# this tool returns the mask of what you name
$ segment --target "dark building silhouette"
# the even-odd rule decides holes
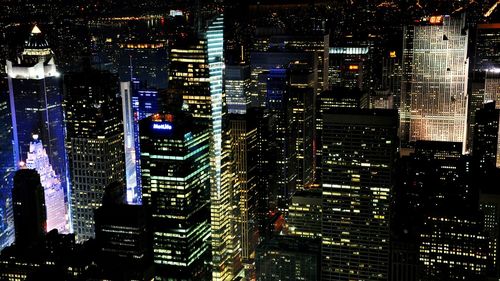
[[[475,115],[475,121],[473,139],[473,156],[476,161],[475,166],[481,173],[486,173],[496,168],[498,159],[498,139],[500,115],[500,109],[495,109],[495,101],[484,104],[483,108],[477,111]]]
[[[16,172],[14,178],[14,185],[12,193],[13,201],[14,220],[15,232],[15,242],[18,247],[29,248],[34,246],[38,246],[42,243],[46,233],[46,222],[47,220],[44,194],[44,190],[41,184],[39,175],[35,170],[27,169],[23,169]]]
[[[320,240],[293,236],[277,236],[269,240],[262,242],[257,249],[256,270],[257,280],[265,281],[282,280],[319,280],[321,259],[320,252]]]
[[[152,265],[150,233],[145,208],[141,205],[126,205],[125,187],[122,182],[114,182],[107,186],[103,198],[103,205],[95,211],[96,238],[98,255],[97,259],[99,267],[103,270],[103,277],[118,280],[143,280],[147,278],[152,278]]]
[[[352,278],[371,280],[387,280],[389,273],[390,204],[394,181],[393,169],[398,150],[397,133],[398,125],[397,112],[392,110],[340,109],[332,110],[323,114],[323,131],[322,140],[323,144],[322,197],[322,280],[348,280]]]

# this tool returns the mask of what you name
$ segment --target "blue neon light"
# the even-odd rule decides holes
[[[172,125],[170,123],[162,122],[160,123],[153,123],[153,129],[156,130],[165,130],[169,131],[173,129]]]

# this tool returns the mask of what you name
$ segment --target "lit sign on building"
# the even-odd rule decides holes
[[[155,130],[169,131],[172,130],[173,127],[172,126],[170,123],[163,122],[159,122],[157,123],[153,123],[152,129],[153,128]]]

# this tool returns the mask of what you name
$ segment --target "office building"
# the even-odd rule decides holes
[[[234,170],[236,177],[235,184],[236,188],[236,192],[233,196],[233,200],[239,200],[237,204],[239,211],[239,228],[241,235],[241,258],[247,273],[250,274],[254,269],[255,249],[258,242],[258,197],[260,196],[258,188],[259,179],[258,168],[259,155],[258,128],[256,120],[256,116],[251,115],[255,112],[251,110],[246,114],[229,114],[228,117],[231,128],[231,135],[233,142]]]
[[[483,173],[490,172],[491,170],[499,165],[500,158],[498,154],[499,134],[500,110],[495,108],[495,101],[484,104],[482,109],[478,110],[475,115],[475,122],[473,140],[473,155],[479,172]]]
[[[300,190],[311,186],[315,180],[316,165],[315,156],[315,127],[316,85],[318,82],[316,79],[316,69],[310,67],[307,63],[293,62],[288,66],[289,86],[289,103],[292,108],[292,118],[294,123],[294,127],[291,132],[296,135],[295,142],[297,178],[296,179],[296,188]]]
[[[104,193],[104,188],[108,183],[124,180],[124,150],[122,124],[122,116],[120,103],[117,77],[109,73],[88,68],[84,71],[65,75],[65,94],[67,102],[66,112],[67,124],[67,146],[70,152],[71,178],[72,185],[71,200],[71,211],[73,226],[77,241],[80,242],[94,237],[94,211],[101,206],[101,199]]]
[[[169,88],[174,92],[181,96],[185,107],[192,115],[195,122],[209,127],[211,140],[210,145],[210,193],[211,221],[212,271],[214,280],[229,280],[241,270],[238,231],[236,220],[238,216],[231,196],[234,192],[233,175],[233,164],[230,156],[231,150],[231,139],[227,121],[225,116],[227,111],[223,88],[224,60],[224,48],[223,15],[217,15],[212,17],[195,32],[191,32],[183,36],[177,37],[170,51]]]
[[[323,209],[322,236],[322,280],[384,280],[388,279],[389,259],[389,241],[390,199],[393,182],[393,166],[398,151],[397,132],[397,112],[389,110],[336,109],[323,114],[323,155],[322,186],[323,194],[322,205]]]
[[[95,223],[98,258],[97,259],[99,265],[104,271],[104,275],[108,278],[126,280],[132,280],[143,279],[152,277],[152,266],[150,237],[148,232],[149,228],[146,212],[144,206],[138,205],[128,205],[126,199],[126,190],[125,185],[121,182],[115,182],[107,186],[103,198],[102,206],[97,209],[95,213]]]
[[[11,110],[15,163],[19,163],[29,151],[33,135],[38,135],[47,153],[51,165],[55,172],[60,178],[66,197],[70,196],[68,181],[68,168],[65,141],[65,123],[63,111],[63,103],[60,74],[57,70],[52,51],[39,28],[35,26],[25,43],[24,50],[16,62],[7,60],[7,71],[11,104]]]
[[[467,50],[468,34],[465,28],[465,14],[454,16],[435,16],[424,18],[414,25],[405,27],[403,45],[403,67],[404,71],[401,88],[401,117],[400,134],[402,147],[408,147],[417,140],[463,142],[465,150],[467,115],[467,88],[468,66]]]
[[[209,260],[210,254],[210,149],[210,132],[206,126],[194,124],[191,118],[185,113],[179,112],[175,114],[168,114],[158,113],[140,121],[141,168],[143,197],[143,205],[150,211],[153,240],[153,260],[157,269],[156,276],[160,280],[169,280],[173,278],[188,280],[201,280],[210,276]]]
[[[127,191],[127,201],[132,204],[141,204],[142,200],[140,166],[139,124],[139,121],[159,111],[160,107],[159,94],[158,90],[143,88],[142,83],[134,79],[127,82],[120,82],[120,90],[122,101],[125,153],[125,172]]]
[[[277,236],[260,244],[257,250],[257,259],[256,263],[257,271],[257,280],[267,281],[276,280],[320,280],[320,266],[321,262],[320,253],[320,240],[307,238],[288,236]]]
[[[15,229],[15,242],[18,247],[28,248],[38,246],[42,243],[46,233],[47,217],[44,196],[44,191],[40,181],[40,176],[35,170],[29,169],[21,169],[15,173],[14,180],[14,185],[12,193]]]
[[[489,259],[490,254],[488,233],[485,227],[485,215],[479,212],[478,188],[483,186],[474,174],[473,161],[469,156],[462,155],[462,143],[426,141],[418,141],[415,147],[415,153],[405,157],[405,161],[400,162],[398,173],[400,177],[395,198],[393,233],[397,233],[392,242],[397,241],[405,246],[399,248],[401,253],[408,253],[407,259],[412,262],[416,262],[411,266],[407,263],[409,269],[417,269],[414,275],[420,280],[439,280],[446,279],[479,280],[484,278],[491,267]],[[408,251],[401,251],[403,247],[407,247]]]
[[[0,166],[0,250],[14,242],[14,226],[12,208],[12,182],[15,169],[17,168],[17,163],[14,163],[14,156],[12,140],[13,138],[12,121],[11,117],[8,90],[7,79],[1,79],[0,84]]]
[[[293,195],[288,211],[287,221],[289,230],[289,235],[311,238],[321,238],[322,214],[322,193],[320,189],[309,189],[298,191]]]
[[[250,105],[250,68],[248,64],[242,64],[240,65],[230,65],[226,66],[225,73],[225,86],[227,107],[228,113],[241,114],[245,114],[247,109]]]
[[[358,89],[352,89],[339,87],[335,87],[330,90],[322,92],[317,96],[316,102],[317,102],[316,106],[315,139],[316,176],[316,179],[319,183],[322,173],[322,152],[323,148],[322,143],[323,121],[323,114],[331,109],[338,108],[367,108],[367,97]]]
[[[26,168],[36,170],[40,177],[41,184],[44,190],[44,200],[46,207],[47,214],[46,215],[46,227],[47,231],[51,231],[52,229],[56,229],[61,233],[66,233],[69,228],[67,222],[67,215],[64,192],[61,182],[60,175],[56,174],[49,160],[46,150],[43,146],[42,141],[38,139],[38,135],[34,135],[33,141],[31,142],[25,163]]]
[[[139,81],[148,88],[155,89],[167,89],[167,68],[168,64],[167,49],[166,43],[162,42],[127,42],[125,43],[119,43],[119,66],[118,71],[120,81],[129,81],[132,79]]]
[[[267,83],[266,106],[270,115],[270,134],[269,138],[272,156],[270,162],[274,164],[272,172],[273,176],[271,183],[271,191],[273,199],[273,205],[281,210],[285,210],[288,205],[289,200],[296,189],[297,173],[296,167],[297,165],[296,139],[297,135],[294,131],[295,127],[295,123],[293,117],[293,107],[291,104],[290,92],[288,81],[287,68],[276,68],[270,70],[267,76]]]

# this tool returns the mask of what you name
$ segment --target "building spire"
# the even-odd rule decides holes
[[[41,31],[36,24],[35,25],[32,30],[31,33],[32,34],[40,34],[41,32]]]

